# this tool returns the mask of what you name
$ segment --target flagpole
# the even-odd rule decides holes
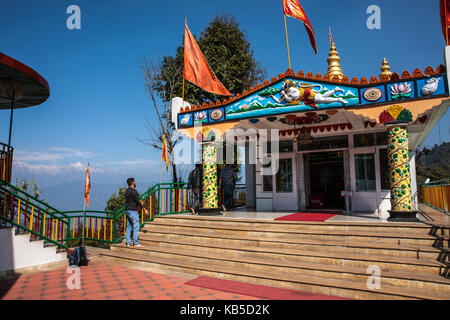
[[[447,18],[448,20],[447,15],[447,2],[448,1],[444,0],[444,16],[446,32],[446,43],[447,47],[449,45],[448,36],[448,28],[447,21],[448,23]]]
[[[291,69],[291,63],[290,56],[289,43],[288,36],[287,23],[286,14],[284,14],[284,20],[286,36],[287,51],[288,55],[289,69]]]
[[[182,106],[184,107],[185,90],[185,83],[184,74],[183,74],[182,89]]]
[[[184,58],[183,60],[183,73],[182,90],[182,105],[184,109],[185,90],[185,84],[184,67]],[[185,29],[187,25],[187,16],[185,19]],[[185,45],[183,49],[184,55],[185,53]]]
[[[448,28],[446,25],[446,45],[448,46],[449,45],[448,36]]]
[[[162,160],[161,158],[160,169],[160,187],[161,189],[162,179]]]
[[[85,240],[85,235],[86,219],[86,201],[84,198],[84,202],[83,217],[83,225],[82,242],[82,246],[84,246]]]

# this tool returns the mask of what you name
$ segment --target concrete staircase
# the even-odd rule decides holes
[[[439,275],[444,265],[436,260],[440,251],[432,247],[435,237],[429,235],[430,226],[409,223],[368,223],[288,222],[264,220],[234,219],[219,217],[166,216],[157,218],[141,230],[140,239],[143,248],[129,248],[121,244],[112,246],[111,250],[101,253],[105,257],[121,261],[128,261],[162,269],[309,292],[358,299],[450,299],[450,280]],[[380,289],[369,289],[367,283],[374,270],[373,265],[381,271]]]
[[[0,276],[16,273],[31,268],[41,267],[50,264],[67,261],[67,255],[65,251],[59,252],[55,246],[51,245],[45,245],[43,240],[36,240],[30,241],[30,234],[26,233],[20,234],[15,234],[15,228],[0,228]]]

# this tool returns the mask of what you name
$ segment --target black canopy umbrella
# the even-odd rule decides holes
[[[11,147],[11,138],[13,118],[13,109],[24,108],[38,105],[46,101],[49,96],[50,92],[49,86],[46,80],[34,70],[18,61],[0,52],[0,109],[10,109],[10,122],[8,143],[8,147]]]

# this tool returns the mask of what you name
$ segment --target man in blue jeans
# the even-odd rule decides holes
[[[136,184],[133,177],[127,180],[128,188],[125,192],[126,212],[127,223],[126,234],[126,245],[131,247],[131,234],[133,231],[133,243],[134,247],[143,247],[139,245],[138,236],[140,225],[138,209],[139,210],[143,209],[147,216],[149,211],[143,207],[141,202],[139,199],[139,194],[136,188]]]
[[[221,170],[219,178],[219,186],[223,187],[224,195],[224,202],[222,206],[224,212],[230,211],[232,208],[232,203],[234,196],[234,194],[235,182],[237,178],[235,173],[233,169],[233,165],[231,164],[227,164],[225,168]]]

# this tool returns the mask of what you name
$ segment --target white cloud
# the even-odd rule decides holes
[[[94,157],[93,156],[93,154],[89,152],[83,151],[77,149],[60,147],[52,147],[48,149],[55,152],[59,152],[64,155],[68,157],[90,158]]]
[[[84,170],[84,167],[82,163],[80,162],[75,162],[77,163],[73,163],[69,165],[69,168],[72,168],[78,170]]]
[[[25,171],[36,174],[41,174],[43,173],[51,175],[59,174],[61,171],[61,166],[56,165],[34,164],[30,164],[26,162],[15,160],[14,159],[13,168],[14,171],[19,170]]]
[[[147,176],[159,173],[160,165],[159,157],[134,159],[115,160],[105,159],[100,155],[72,148],[60,147],[52,147],[37,151],[16,150],[14,156],[14,165],[13,174],[17,177],[32,177],[49,184],[54,184],[56,180],[59,183],[65,181],[74,181],[84,179],[86,167],[89,161],[90,167],[91,175],[98,180],[107,179],[113,179],[131,174],[136,175]]]
[[[16,150],[14,154],[14,158],[19,161],[35,162],[42,161],[51,161],[55,162],[59,160],[70,159],[83,159],[92,158],[93,154],[91,153],[71,148],[56,147],[52,147],[47,149],[49,151],[39,151],[37,152],[21,150]]]
[[[113,161],[106,163],[113,166],[145,166],[158,165],[161,163],[160,162],[144,159],[136,159],[134,160],[129,160]]]

